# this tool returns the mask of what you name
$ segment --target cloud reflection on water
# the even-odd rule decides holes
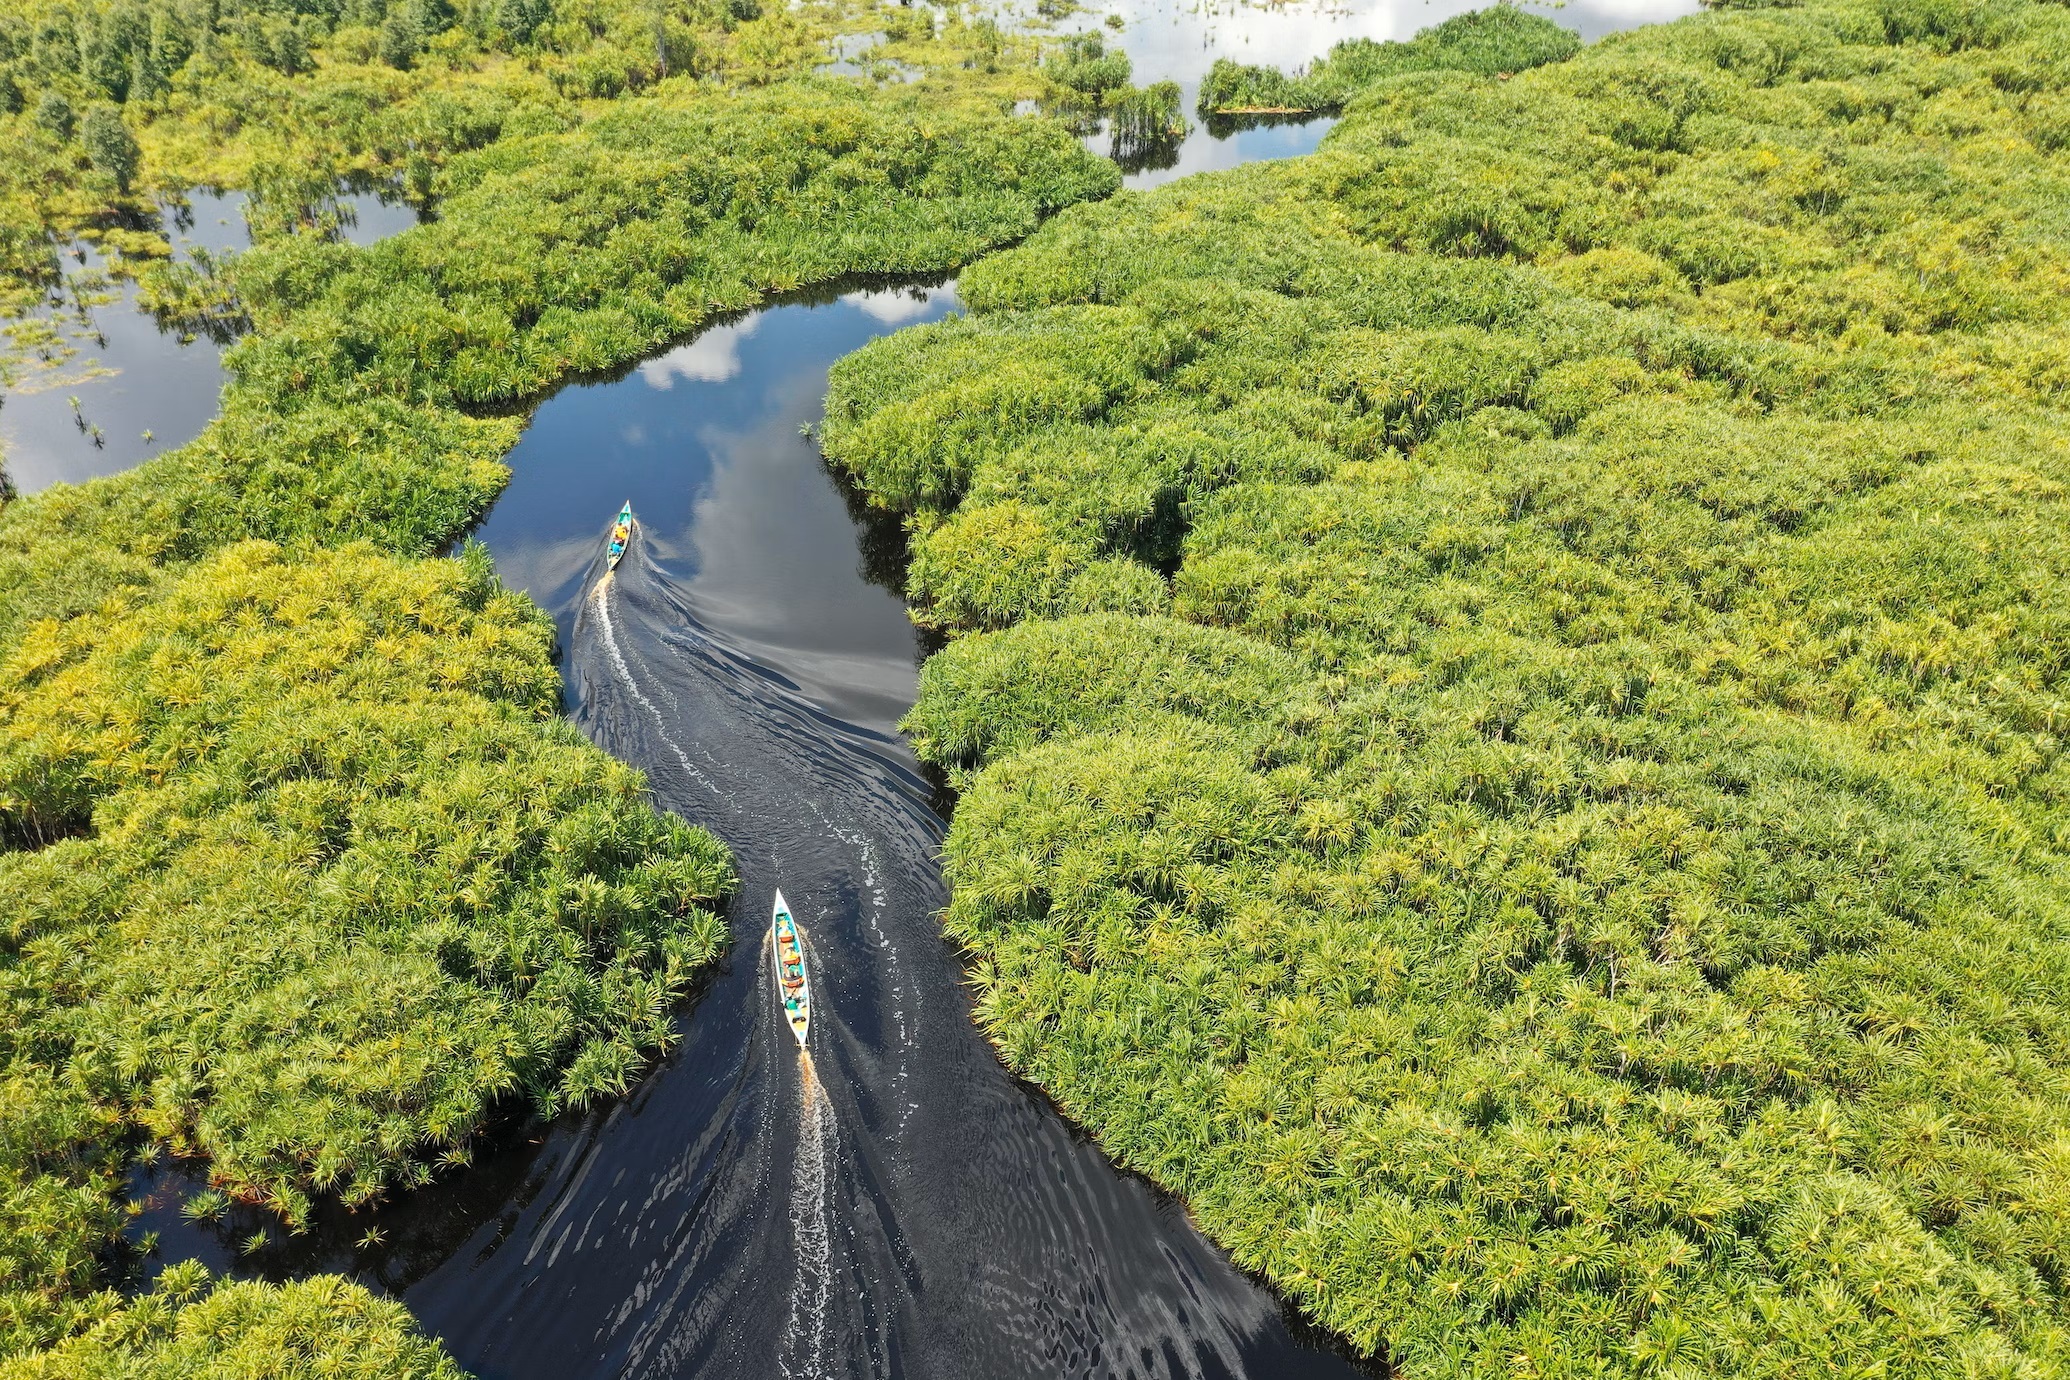
[[[638,366],[638,372],[651,388],[667,391],[679,380],[687,382],[722,383],[735,378],[741,371],[740,345],[759,328],[761,317],[755,314],[738,323],[714,327],[696,338]]]

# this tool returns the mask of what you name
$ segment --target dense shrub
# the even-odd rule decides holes
[[[1012,121],[979,104],[946,118],[938,96],[874,91],[827,79],[736,95],[625,103],[574,132],[506,142],[459,159],[443,174],[440,222],[364,251],[296,239],[250,255],[238,272],[263,332],[232,361],[244,387],[279,403],[305,393],[326,401],[380,397],[475,404],[531,395],[559,378],[632,358],[760,296],[860,272],[921,272],[950,266],[1028,230],[1061,205],[1111,190],[1115,174],[1050,123]]]
[[[140,150],[123,123],[119,111],[113,106],[102,104],[89,108],[81,128],[81,141],[94,168],[112,180],[119,193],[127,193],[138,169]]]
[[[882,28],[881,10],[834,0],[767,9],[749,0],[509,0],[458,6],[439,0],[227,0],[198,6],[181,0],[0,0],[0,132],[10,156],[0,160],[0,321],[33,310],[56,274],[50,245],[152,213],[139,191],[177,197],[195,185],[251,191],[248,219],[257,238],[336,229],[341,179],[374,180],[426,200],[437,171],[453,156],[504,138],[569,128],[603,101],[694,83],[731,88],[802,76],[823,60],[833,35]],[[996,103],[1039,94],[1045,85],[1028,60],[1033,43],[951,16],[919,40],[887,44],[882,53],[961,95],[980,88]],[[133,136],[131,148],[72,139],[77,115],[110,103],[120,107],[95,128]],[[154,235],[117,235],[128,272],[165,251]],[[0,340],[0,370],[32,358]]]
[[[637,775],[590,750],[559,719],[550,627],[524,599],[496,588],[482,561],[396,563],[359,547],[290,561],[269,544],[231,546],[134,608],[32,629],[0,670],[0,827],[48,845],[0,856],[0,922],[16,951],[8,976],[22,1005],[9,1025],[19,1054],[69,1052],[68,1070],[176,1148],[207,1154],[219,1183],[299,1219],[311,1187],[361,1202],[424,1168],[403,1152],[462,1145],[498,1094],[521,1090],[548,1108],[622,1089],[643,1055],[667,1041],[671,1000],[723,944],[723,924],[707,905],[727,888],[728,864],[713,839],[645,808]]]
[[[648,809],[638,775],[603,758],[558,721],[550,628],[529,603],[498,588],[483,561],[399,563],[362,547],[291,560],[267,543],[235,545],[154,591],[102,603],[94,618],[34,624],[0,667],[0,833],[22,847],[0,854],[0,984],[8,1134],[0,1150],[9,1191],[0,1218],[0,1351],[48,1343],[104,1310],[80,1294],[95,1282],[120,1128],[135,1125],[181,1153],[204,1155],[223,1190],[300,1220],[314,1191],[360,1202],[428,1175],[431,1153],[458,1163],[497,1097],[520,1093],[547,1110],[623,1089],[643,1058],[668,1040],[672,1002],[723,945],[728,862],[715,840]]]
[[[120,1307],[111,1307],[90,1329],[48,1351],[0,1359],[0,1376],[10,1380],[121,1380],[140,1375],[175,1377],[265,1377],[269,1380],[462,1380],[463,1373],[435,1342],[416,1332],[404,1307],[331,1275],[274,1287],[252,1282],[209,1284],[205,1272],[190,1264],[166,1270],[150,1292]]]
[[[1096,101],[1108,93],[1127,86],[1132,70],[1130,59],[1123,51],[1106,49],[1103,35],[1096,30],[1067,36],[1044,62],[1044,73],[1056,84]]]
[[[1190,131],[1183,113],[1183,99],[1177,83],[1163,80],[1144,88],[1127,88],[1111,94],[1107,104],[1112,144],[1118,161],[1166,147]]]
[[[2061,740],[2070,581],[2065,162],[2047,123],[2065,84],[2070,15],[2050,4],[1919,10],[1836,1],[1642,30],[1508,80],[1457,70],[1387,75],[1361,88],[1320,153],[1076,208],[961,280],[974,314],[879,341],[837,368],[824,441],[878,502],[911,515],[913,599],[954,641],[928,663],[911,731],[964,787],[947,850],[951,933],[973,951],[982,1019],[1011,1065],[1042,1084],[1116,1156],[1184,1194],[1205,1228],[1357,1345],[1425,1375],[2047,1375],[2069,1363],[2070,904],[2061,882],[2070,818]],[[1077,581],[1126,563],[1159,587],[1092,618],[1073,604]]]

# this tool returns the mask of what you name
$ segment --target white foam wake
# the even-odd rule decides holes
[[[668,733],[666,721],[658,709],[640,688],[619,647],[611,614],[608,593],[610,581],[608,576],[596,586],[593,602],[596,608],[606,650],[621,682],[651,718],[662,741],[669,749],[687,775],[722,799],[730,799],[719,786],[693,765],[682,746]]]
[[[832,1248],[828,1216],[829,1167],[839,1154],[837,1123],[824,1090],[818,1083],[809,1054],[800,1052],[800,1132],[791,1181],[790,1214],[796,1268],[779,1359],[780,1372],[789,1380],[819,1380],[828,1375],[829,1326],[828,1309],[832,1294]]]

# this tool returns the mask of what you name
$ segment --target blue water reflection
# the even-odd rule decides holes
[[[759,663],[782,666],[810,698],[852,722],[887,728],[912,700],[917,644],[902,603],[892,588],[896,561],[855,579],[883,538],[855,516],[801,428],[819,422],[828,367],[877,335],[947,314],[957,303],[952,285],[849,292],[829,300],[778,305],[719,326],[612,379],[563,388],[541,406],[511,456],[512,480],[479,529],[505,581],[527,591],[556,617],[566,646],[583,580],[620,502],[632,502],[649,557],[686,590],[700,620]]]

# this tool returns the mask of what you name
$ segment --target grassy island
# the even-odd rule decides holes
[[[838,367],[824,442],[882,506],[908,514],[918,615],[954,638],[928,665],[909,731],[963,788],[948,847],[951,933],[974,954],[982,1020],[1004,1054],[1124,1161],[1183,1194],[1206,1230],[1348,1340],[1418,1376],[2039,1376],[2070,1367],[2070,782],[2063,755],[2070,598],[2070,10],[2024,0],[1814,0],[1712,14],[1617,37],[1523,73],[1359,53],[1321,65],[1345,116],[1319,152],[1075,208],[961,280],[971,314],[881,340]]]
[[[861,273],[942,272],[1028,233],[1062,205],[1112,191],[1118,175],[1055,122],[1010,114],[1032,68],[1002,60],[998,33],[960,24],[888,36],[924,73],[894,88],[810,74],[832,20],[814,11],[668,6],[634,15],[695,59],[663,66],[606,8],[550,5],[533,39],[496,29],[522,4],[471,12],[393,63],[360,51],[432,6],[320,15],[208,7],[221,32],[123,110],[142,135],[130,186],[178,184],[181,140],[215,119],[178,95],[226,96],[291,31],[316,46],[314,72],[278,70],[286,108],[267,112],[294,163],[310,108],[370,84],[371,113],[329,142],[285,204],[308,209],[362,153],[436,205],[437,219],[367,249],[341,243],[298,210],[235,260],[146,278],[167,306],[246,321],[218,418],[194,443],[121,475],[15,499],[0,509],[0,1327],[0,1376],[457,1376],[401,1308],[330,1276],[278,1287],[169,1268],[142,1294],[112,1244],[123,1220],[122,1175],[139,1152],[205,1157],[215,1196],[271,1206],[294,1231],[321,1194],[356,1205],[460,1163],[499,1099],[549,1112],[622,1090],[669,1036],[676,1002],[722,948],[730,864],[715,839],[652,810],[639,779],[561,722],[550,625],[475,553],[438,558],[496,496],[526,409],[567,378],[628,363],[723,313]],[[84,224],[120,249],[124,190],[61,132],[19,126],[80,83],[78,25],[159,24],[158,7],[65,9],[75,41],[38,46],[47,12],[0,13],[0,72],[33,99],[0,124],[53,147],[81,201],[0,190],[0,229],[25,245]],[[458,101],[465,137],[383,143],[398,125]],[[33,254],[0,270],[37,289],[47,267]],[[248,160],[223,176],[264,193],[263,162]],[[606,80],[630,44],[640,79]]]

